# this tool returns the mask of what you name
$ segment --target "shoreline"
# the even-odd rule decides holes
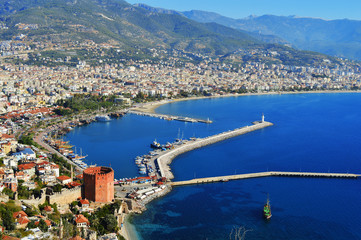
[[[231,97],[254,96],[270,95],[297,94],[323,94],[346,93],[361,93],[361,90],[354,90],[356,91],[348,90],[343,91],[333,90],[328,91],[324,90],[319,90],[315,91],[300,91],[296,92],[290,91],[271,92],[253,93],[240,93],[230,94],[211,96],[204,96],[184,98],[170,99],[151,102],[145,103],[142,106],[130,108],[129,109],[136,111],[147,113],[156,113],[155,110],[159,107],[166,104],[178,102],[196,100],[207,99],[226,98]]]
[[[155,113],[155,110],[159,107],[166,104],[176,102],[196,100],[217,98],[236,97],[247,96],[270,95],[295,94],[301,94],[324,93],[360,93],[361,91],[302,91],[298,92],[276,92],[256,93],[234,94],[228,94],[222,95],[212,96],[192,97],[158,101],[146,103],[140,107],[132,108],[127,108],[137,111],[149,113]],[[127,215],[125,219],[124,218],[124,223],[123,227],[121,231],[123,237],[127,240],[139,240],[141,239],[134,225],[130,223],[129,219],[133,213]],[[167,195],[171,191],[171,187],[169,187],[163,192],[158,196],[156,196],[141,202],[145,205],[157,198]],[[173,179],[173,175],[171,170],[170,165],[173,159],[167,159],[167,161],[162,162],[162,164],[166,170],[166,172],[169,172],[170,179]]]
[[[131,222],[130,224],[130,219],[128,219],[132,216],[129,214],[127,214],[124,220],[124,222],[123,227],[121,231],[121,235],[127,240],[140,240],[138,233],[135,228],[135,227]]]

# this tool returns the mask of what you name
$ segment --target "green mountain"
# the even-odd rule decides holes
[[[345,19],[339,20],[326,20],[314,18],[308,18],[292,16],[285,17],[281,16],[266,15],[257,17],[253,16],[242,19],[234,19],[222,16],[216,13],[193,10],[195,11],[182,12],[182,14],[190,19],[203,23],[214,22],[222,25],[255,33],[265,35],[272,35],[281,38],[290,43],[296,48],[320,52],[330,55],[347,58],[361,60],[361,21],[357,21]]]
[[[267,36],[256,34],[250,35],[244,31],[238,30],[215,23],[200,23],[185,17],[181,14],[171,11],[156,11],[139,6],[133,6],[122,0],[0,0],[0,21],[9,28],[0,30],[0,40],[7,40],[21,34],[26,34],[28,38],[34,41],[47,41],[63,43],[72,43],[76,41],[92,40],[97,43],[111,43],[118,46],[122,49],[138,49],[151,48],[176,49],[194,54],[201,53],[205,55],[221,57],[225,55],[229,56],[240,49],[247,50],[277,51],[276,57],[268,58],[265,53],[254,54],[259,61],[263,60],[288,64],[308,65],[322,62],[327,56],[311,52],[301,52],[282,45],[266,43],[262,40],[267,40]],[[28,30],[20,29],[19,24],[37,24],[35,28]]]
[[[39,29],[29,32],[31,37],[48,35],[55,39],[82,39],[87,38],[99,42],[114,40],[125,46],[131,47],[138,46],[160,46],[170,48],[178,48],[186,50],[212,54],[223,54],[241,47],[247,47],[261,42],[245,33],[213,23],[205,24],[198,23],[179,15],[163,14],[150,12],[145,9],[133,6],[121,0],[25,0],[18,0],[6,1],[2,0],[0,6],[2,10],[0,13],[1,19],[10,29],[6,31],[2,31],[0,37],[6,39],[20,32],[16,30],[16,23],[39,24]]]

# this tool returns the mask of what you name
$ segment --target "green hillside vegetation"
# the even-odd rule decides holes
[[[151,11],[137,6],[133,6],[122,0],[21,0],[2,1],[0,3],[0,21],[4,22],[10,29],[0,30],[0,39],[7,40],[21,34],[27,35],[29,40],[36,41],[47,41],[67,43],[74,41],[92,40],[96,43],[105,43],[110,42],[120,47],[123,51],[140,50],[142,55],[144,49],[149,48],[176,49],[191,53],[199,53],[211,56],[220,56],[231,53],[240,49],[268,49],[269,45],[251,36],[244,31],[237,30],[215,23],[198,23],[179,14],[169,12],[172,14]],[[38,24],[38,29],[26,30],[20,30],[15,26],[19,23],[32,24]],[[305,52],[301,54],[307,58],[325,58],[315,53]],[[287,49],[282,45],[272,44],[272,47]],[[283,62],[281,58],[276,61]],[[302,60],[298,61],[302,64]]]

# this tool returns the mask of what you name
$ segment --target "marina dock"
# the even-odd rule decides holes
[[[161,177],[165,177],[172,180],[173,176],[169,168],[169,165],[173,159],[179,155],[189,151],[209,145],[228,139],[247,133],[265,128],[273,125],[273,123],[264,121],[258,121],[253,123],[253,125],[239,128],[208,137],[193,140],[179,146],[177,146],[173,149],[158,157],[155,161],[158,166],[159,173]]]
[[[129,110],[128,113],[133,114],[145,116],[154,117],[166,120],[173,120],[187,122],[201,123],[205,123],[209,124],[213,122],[212,121],[208,119],[207,120],[203,119],[192,118],[188,117],[177,116],[171,115],[161,114],[144,112],[140,111],[133,110]]]
[[[323,178],[347,178],[356,179],[361,177],[361,174],[338,173],[326,173],[304,172],[285,172],[272,171],[268,172],[264,172],[244,174],[233,175],[213,177],[192,179],[192,180],[172,182],[170,184],[173,186],[177,186],[208,183],[221,182],[226,182],[232,180],[248,179],[252,178],[267,177],[272,177],[276,176],[283,177],[300,177]]]

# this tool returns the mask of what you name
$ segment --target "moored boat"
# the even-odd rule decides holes
[[[151,142],[151,146],[150,144],[151,148],[157,149],[159,149],[163,146],[160,145],[160,143],[158,143],[155,139],[152,144]]]

